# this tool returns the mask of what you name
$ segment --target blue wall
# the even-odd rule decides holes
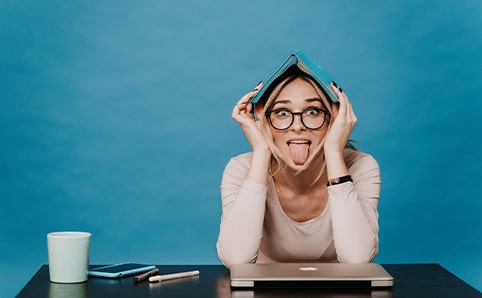
[[[250,149],[240,129],[230,118],[231,108],[238,98],[267,76],[293,50],[301,48],[329,71],[350,96],[359,118],[353,137],[380,162],[383,182],[380,205],[381,249],[376,261],[382,263],[438,262],[480,290],[482,286],[481,162],[482,26],[482,5],[476,1],[299,1],[282,4],[277,1],[124,1],[12,1],[0,1],[0,233],[0,287],[7,297],[16,295],[47,257],[45,236],[49,231],[83,230],[92,232],[91,263],[108,263],[130,261],[166,264],[219,264],[215,250],[220,214],[219,184],[224,166],[231,156]]]

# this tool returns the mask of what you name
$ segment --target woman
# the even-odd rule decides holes
[[[330,103],[327,96],[310,77],[299,71],[283,79],[255,107],[250,103],[250,99],[257,93],[262,83],[241,98],[234,108],[232,114],[233,119],[239,123],[252,147],[252,151],[232,158],[226,166],[221,184],[222,216],[217,246],[218,255],[226,267],[236,263],[273,262],[343,262],[352,263],[371,262],[378,252],[378,218],[377,207],[380,189],[379,167],[371,156],[355,150],[347,143],[357,120],[346,94],[333,82],[331,87],[339,98],[339,104]],[[254,112],[260,121],[255,121]]]

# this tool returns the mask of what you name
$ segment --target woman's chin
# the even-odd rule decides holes
[[[310,164],[307,160],[303,162],[296,161],[296,162],[291,159],[290,159],[287,165],[288,165],[288,167],[294,171],[298,172],[301,171],[308,169]]]

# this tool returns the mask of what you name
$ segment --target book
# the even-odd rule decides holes
[[[330,74],[316,63],[301,50],[297,50],[296,52],[292,53],[278,69],[265,81],[263,86],[253,98],[250,102],[254,105],[259,102],[265,93],[269,93],[268,91],[274,88],[275,82],[286,73],[288,73],[294,67],[296,67],[314,79],[314,80],[328,96],[331,101],[335,103],[338,102],[338,98],[329,85],[333,80]]]

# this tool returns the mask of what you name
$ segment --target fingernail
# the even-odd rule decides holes
[[[259,90],[258,87],[262,82],[263,81],[259,81],[255,88],[251,91],[253,92],[254,91],[258,91]]]
[[[332,82],[335,87],[338,87],[336,83],[333,81]]]
[[[342,88],[340,88],[339,86],[339,90],[342,94],[343,92]]]

